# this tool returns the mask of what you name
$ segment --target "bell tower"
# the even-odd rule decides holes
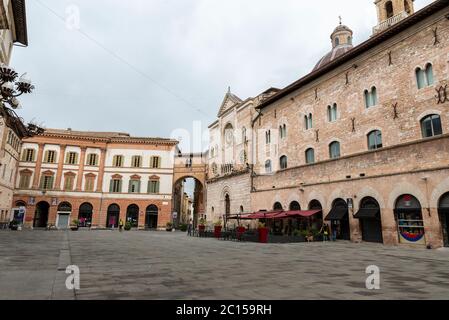
[[[414,0],[375,0],[375,4],[377,8],[378,24],[374,29],[373,32],[375,34],[383,31],[395,24],[406,18],[414,13]]]

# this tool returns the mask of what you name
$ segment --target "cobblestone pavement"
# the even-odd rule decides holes
[[[26,231],[20,232],[0,231],[0,299],[265,299],[273,300],[294,299],[449,299],[449,249],[436,250],[412,249],[405,247],[386,247],[375,244],[353,244],[348,242],[328,243],[264,245],[249,243],[225,242],[212,239],[190,238],[181,233],[97,231],[62,232],[56,231]],[[71,264],[78,265],[81,273],[81,288],[77,291],[68,291],[65,286],[65,267]],[[377,265],[381,271],[381,289],[374,291],[366,290],[365,283],[367,276],[364,271],[368,265]]]

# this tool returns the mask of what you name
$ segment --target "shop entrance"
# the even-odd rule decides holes
[[[445,247],[449,247],[449,192],[442,196],[440,200],[439,205],[439,214],[443,232],[444,245]]]
[[[374,198],[369,197],[362,199],[359,211],[356,213],[355,218],[360,219],[360,223],[362,231],[362,240],[368,242],[383,243],[382,228],[381,220],[380,207],[377,201]]]
[[[120,207],[116,204],[113,204],[108,207],[107,216],[106,227],[109,228],[118,228],[119,224],[120,211]]]
[[[399,242],[405,244],[426,245],[425,236],[424,223],[422,213],[422,208],[418,199],[412,195],[406,194],[408,195],[403,195],[397,199],[395,209],[395,214],[397,222],[399,238]]]
[[[350,240],[350,232],[349,217],[349,213],[348,206],[345,200],[341,199],[334,200],[334,202],[331,210],[325,220],[331,221],[332,230],[332,234],[334,235],[337,240]]]
[[[137,205],[133,204],[127,208],[127,214],[126,221],[130,223],[133,228],[137,228],[138,226],[139,212],[139,208]]]
[[[69,226],[70,222],[70,218],[72,211],[72,207],[70,203],[66,202],[62,202],[58,207],[57,215],[57,228],[60,229],[67,229]]]
[[[50,206],[48,202],[42,201],[44,202],[40,202],[36,205],[36,209],[33,223],[33,227],[36,228],[46,228],[48,223],[49,210]]]
[[[93,206],[89,203],[85,203],[81,205],[79,209],[79,218],[78,216],[79,222],[79,226],[82,227],[91,227],[92,223],[93,211]]]
[[[148,229],[157,229],[158,225],[158,207],[155,205],[151,205],[146,208],[146,212],[145,227]]]

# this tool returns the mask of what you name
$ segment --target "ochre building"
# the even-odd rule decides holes
[[[41,228],[52,226],[62,229],[67,228],[75,220],[79,220],[79,224],[84,227],[101,228],[117,228],[121,219],[124,223],[130,222],[134,228],[145,229],[165,228],[167,222],[171,221],[174,160],[177,141],[159,138],[137,138],[124,133],[86,132],[67,130],[59,130],[47,129],[45,133],[23,140],[20,160],[13,203],[14,219],[22,221],[26,227]]]

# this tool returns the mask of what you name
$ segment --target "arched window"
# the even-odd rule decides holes
[[[431,63],[428,63],[425,69],[418,68],[415,70],[417,85],[418,89],[421,89],[430,86],[434,84],[433,67]]]
[[[72,212],[72,205],[70,203],[66,202],[63,202],[59,204],[57,210],[59,212]]]
[[[389,2],[386,2],[385,6],[386,14],[387,18],[389,18],[393,17],[394,14],[393,5],[392,1],[387,1]]]
[[[341,154],[340,151],[340,143],[336,141],[333,141],[329,146],[330,158],[333,159],[339,158]]]
[[[352,45],[352,37],[350,36],[348,36],[347,41],[348,39],[348,44],[351,45]]]
[[[273,207],[273,210],[276,211],[282,211],[283,209],[283,207],[281,203],[280,202],[276,202]]]
[[[335,40],[335,46],[338,46],[340,43],[340,41],[338,37],[336,37]]]
[[[422,119],[421,122],[422,134],[424,138],[432,137],[435,136],[443,134],[442,130],[441,119],[439,115],[433,114],[434,115],[429,115]]]
[[[267,160],[265,163],[265,172],[268,173],[272,173],[272,165],[271,160]]]
[[[280,132],[280,138],[282,139],[286,138],[287,134],[287,129],[285,123],[283,126],[282,124],[279,128]]]
[[[425,87],[426,85],[425,73],[424,72],[421,68],[417,68],[415,72],[416,76],[417,85],[418,89],[421,89]]]
[[[244,212],[244,207],[241,205],[239,209],[241,214],[242,213]]]
[[[369,108],[377,105],[378,104],[377,89],[375,86],[373,86],[370,91],[366,90],[364,92],[365,102],[366,108]]]
[[[396,221],[398,222],[399,236],[400,243],[411,244],[409,243],[418,244],[425,244],[424,233],[425,233],[422,212],[422,208],[420,203],[418,199],[412,195],[408,194],[401,196],[397,199],[395,209]]]
[[[231,202],[229,194],[226,194],[225,197],[225,212],[226,216],[229,216],[231,213]]]
[[[290,211],[299,211],[301,210],[301,206],[300,205],[297,201],[292,201],[294,202],[291,202],[289,207]]]
[[[382,148],[383,144],[382,143],[382,135],[381,131],[377,130],[373,130],[375,131],[371,131],[368,135],[368,146],[369,150],[373,150],[377,149]]]
[[[310,149],[307,149],[305,153],[306,161],[307,164],[313,164],[315,162],[315,158],[314,149],[312,148],[308,148]]]
[[[426,76],[427,86],[430,86],[434,84],[433,69],[433,68],[432,64],[428,63],[426,66],[426,71],[425,69]]]
[[[269,131],[266,131],[266,144],[270,144],[271,142],[271,130],[267,130]]]
[[[287,156],[282,156],[280,159],[280,166],[281,170],[287,169],[288,167],[288,160]]]
[[[333,122],[337,120],[337,105],[335,102],[331,107],[329,104],[328,109],[328,120],[329,122]]]
[[[313,128],[313,116],[310,112],[310,114],[306,115],[304,119],[305,119],[305,129],[308,130],[312,128]]]

